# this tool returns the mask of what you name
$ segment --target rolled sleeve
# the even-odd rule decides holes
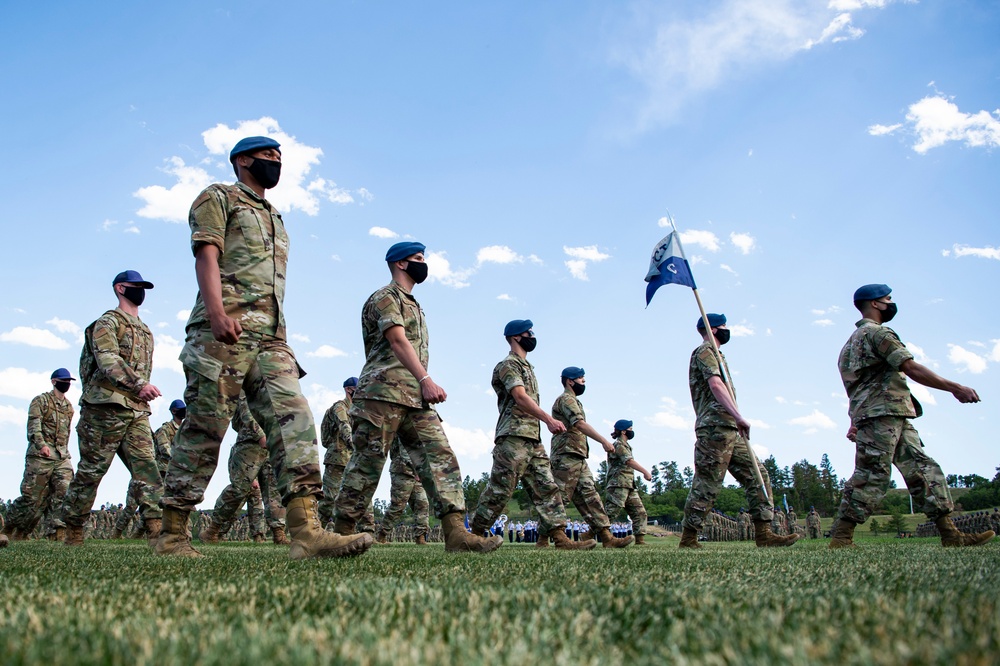
[[[405,324],[400,305],[397,300],[388,295],[375,303],[374,307],[379,329],[384,335],[385,331],[395,326],[404,326]]]
[[[189,225],[191,229],[191,242],[192,252],[196,253],[199,246],[206,244],[217,246],[221,255],[225,250],[225,239],[227,214],[225,208],[225,199],[216,192],[213,186],[202,192],[192,205],[189,215]]]

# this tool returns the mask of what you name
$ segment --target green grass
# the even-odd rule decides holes
[[[643,549],[565,553],[507,544],[492,556],[447,555],[440,544],[422,548],[411,544],[377,546],[358,559],[290,562],[278,545],[230,544],[202,548],[208,557],[194,561],[154,557],[142,542],[89,542],[79,550],[47,542],[15,543],[0,552],[0,663],[227,664],[281,663],[446,664],[751,663],[996,663],[1000,650],[1000,542],[975,549],[942,549],[936,539],[866,539],[855,552],[827,551],[825,540],[801,542],[791,549],[760,550],[747,543],[709,544],[701,551],[678,551],[674,537]]]

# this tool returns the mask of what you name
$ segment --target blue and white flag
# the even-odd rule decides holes
[[[674,231],[662,239],[655,247],[651,257],[649,270],[645,278],[647,283],[646,294],[646,301],[647,307],[659,287],[671,283],[687,286],[693,289],[697,288],[688,263]]]

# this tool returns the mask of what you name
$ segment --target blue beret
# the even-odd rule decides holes
[[[53,379],[71,380],[75,381],[75,379],[71,374],[69,370],[65,368],[58,368],[51,374],[50,378]]]
[[[621,419],[616,421],[613,428],[617,431],[624,431],[633,426],[633,421],[625,419]]]
[[[874,300],[885,297],[891,293],[891,288],[884,284],[868,284],[857,289],[854,294],[853,301],[861,301]]]
[[[715,328],[726,324],[727,320],[725,314],[708,313],[707,317],[711,328]],[[699,317],[697,324],[697,329],[704,331],[704,320]]]
[[[406,241],[397,243],[391,246],[387,252],[384,260],[388,262],[400,261],[416,254],[424,252],[426,248],[424,244],[412,241]]]
[[[524,320],[513,320],[506,324],[504,331],[504,337],[516,336],[526,332],[532,328],[533,324],[529,318]]]
[[[236,157],[242,154],[253,152],[264,149],[271,148],[280,149],[280,144],[276,141],[268,137],[260,136],[254,136],[242,139],[235,145],[230,154],[230,162],[233,162]]]
[[[571,366],[566,368],[561,372],[561,377],[565,379],[578,379],[584,376],[585,372],[583,368]]]
[[[356,387],[358,383],[358,377],[350,377],[343,382],[343,388],[352,387]]]
[[[169,407],[170,411],[182,409],[186,409],[186,405],[183,400],[179,399],[175,399],[170,403]]]
[[[133,283],[140,287],[151,289],[155,286],[148,281],[144,281],[140,273],[133,270],[125,270],[116,275],[113,281],[113,286],[123,282]]]

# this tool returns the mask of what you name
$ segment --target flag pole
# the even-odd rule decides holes
[[[715,337],[711,332],[712,328],[709,324],[708,317],[699,294],[697,287],[691,287],[699,309],[705,330],[709,333],[708,339],[718,362],[721,376],[734,405],[738,405],[731,379],[727,374],[726,367],[717,344]],[[755,479],[764,492],[765,496],[773,502],[773,490],[769,496],[768,485],[764,483],[763,477],[760,471],[760,463],[750,443],[748,433],[746,440],[748,452],[753,463],[752,470]],[[667,210],[667,216],[674,234],[679,249],[684,257],[681,239],[672,215]]]

